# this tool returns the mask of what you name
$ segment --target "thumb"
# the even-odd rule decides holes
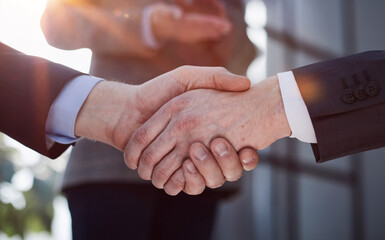
[[[213,89],[227,91],[244,91],[249,89],[251,84],[250,80],[247,77],[233,74],[226,69],[222,67],[203,67],[185,66],[174,70],[173,75],[175,80],[185,87],[184,92],[189,91],[195,89]]]
[[[148,118],[163,105],[171,99],[188,91],[196,89],[213,89],[227,91],[244,91],[248,90],[251,84],[249,79],[246,77],[233,74],[224,68],[220,67],[202,67],[184,66],[159,76],[154,79],[143,84],[137,88],[136,99],[137,106]]]

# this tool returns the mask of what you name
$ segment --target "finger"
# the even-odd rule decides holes
[[[174,3],[184,8],[185,8],[192,4],[192,1],[190,0],[173,0]]]
[[[198,171],[193,162],[189,159],[188,159],[184,161],[183,166],[183,173],[185,180],[185,186],[183,191],[187,194],[192,195],[198,195],[202,193],[204,191],[205,187],[205,180],[201,174]]]
[[[160,133],[167,125],[171,118],[173,108],[175,112],[179,108],[183,108],[183,104],[176,104],[171,108],[166,106],[160,107],[171,99],[187,91],[202,88],[216,89],[230,91],[242,91],[247,90],[250,86],[250,80],[246,77],[233,74],[221,67],[199,67],[185,66],[177,69],[167,74],[158,77],[140,86],[138,92],[136,101],[140,109],[151,109],[147,111],[152,114],[156,109],[161,108],[158,112],[132,135],[125,148],[124,153],[125,161],[128,167],[135,170],[138,166],[139,158],[142,152]],[[154,92],[158,94],[156,98],[153,97]],[[168,91],[159,91],[159,89],[165,89]]]
[[[210,145],[210,149],[219,165],[224,176],[227,181],[236,181],[241,177],[243,172],[243,168],[240,161],[237,153],[231,144],[229,144],[227,140],[222,138],[214,139]]]
[[[151,14],[153,14],[157,12],[163,15],[161,16],[165,18],[166,18],[171,16],[172,18],[177,19],[181,18],[182,14],[183,16],[183,11],[181,7],[177,5],[173,4],[170,4],[162,2],[158,2],[156,3],[155,3],[150,6],[151,12]]]
[[[164,106],[157,112],[145,123],[134,132],[131,136],[124,150],[124,158],[127,166],[132,169],[137,169],[139,160],[145,148],[165,129],[171,118],[171,112],[169,107]],[[168,140],[167,144],[161,147],[155,151],[147,151],[146,155],[144,156],[145,160],[144,161],[149,165],[154,166],[158,163],[154,161],[160,159],[169,152],[172,148],[172,142]]]
[[[232,26],[231,22],[229,20],[218,17],[205,14],[193,13],[189,13],[191,14],[185,14],[185,15],[182,20],[184,20],[180,23],[190,27],[190,32],[192,28],[193,29],[197,29],[209,31],[217,31],[222,34],[227,34],[231,32]]]
[[[245,171],[250,171],[254,169],[258,164],[259,160],[259,156],[256,150],[255,150],[251,148],[245,148],[241,150],[240,150],[238,155]]]
[[[251,82],[247,77],[243,76],[236,75],[230,72],[222,67],[202,67],[184,66],[186,67],[181,67],[175,70],[174,75],[174,80],[180,83],[184,87],[183,92],[188,91],[194,89],[201,89],[201,88],[222,90],[227,91],[244,91],[249,89]]]
[[[167,156],[167,164],[168,164],[178,157],[173,149],[176,145],[175,138],[169,138],[168,133],[163,132],[152,142],[144,149],[139,159],[138,166],[138,173],[141,178],[145,180],[150,180],[153,173],[154,168]],[[157,183],[153,182],[160,188],[163,188],[163,184],[169,179],[162,179],[167,176],[160,176],[162,173],[166,173],[166,171],[162,171],[159,176],[160,179],[156,178],[157,181],[161,181]],[[168,177],[179,167],[175,167],[171,173],[168,170],[167,173],[169,173]],[[159,175],[157,174],[155,177]]]
[[[151,177],[152,183],[156,188],[162,189],[173,173],[178,169],[182,167],[183,161],[183,157],[179,152],[179,151],[175,149],[162,159],[161,157],[161,160],[155,167],[153,171],[152,170],[153,166],[144,166],[142,159],[139,163],[138,173],[139,172],[141,172],[140,175],[143,179],[142,174],[150,174],[149,176]],[[144,173],[140,171],[148,171]],[[148,175],[144,176],[147,177]]]
[[[182,19],[181,18],[183,14],[183,10],[179,7],[175,5],[168,5],[170,13],[171,13],[172,17],[176,20]]]
[[[190,156],[192,161],[201,174],[205,180],[206,186],[210,188],[217,188],[223,185],[225,181],[225,179],[217,162],[202,143],[195,143],[190,146]]]
[[[220,40],[223,36],[228,35],[231,31],[232,27],[231,23],[225,20],[215,17],[199,14],[188,14],[183,18],[177,22],[177,28],[176,33],[181,42],[192,43],[198,43],[204,41],[215,41]]]
[[[176,171],[165,185],[164,187],[164,191],[169,195],[174,196],[178,194],[184,189],[185,185],[185,180],[183,174],[182,168],[181,168]]]

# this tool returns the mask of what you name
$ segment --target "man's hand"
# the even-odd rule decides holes
[[[263,149],[279,139],[290,135],[290,130],[284,110],[277,77],[272,77],[254,86],[248,91],[240,93],[233,93],[210,90],[196,90],[182,95],[172,100],[161,108],[158,112],[132,135],[125,149],[125,158],[127,165],[134,169],[138,166],[138,173],[144,179],[148,180],[152,179],[153,185],[162,189],[172,174],[183,165],[183,161],[189,157],[189,146],[198,141],[208,146],[213,139],[219,136],[229,140],[236,152],[245,147],[251,147],[257,150]],[[193,161],[202,162],[208,159],[207,151],[194,151],[191,157]],[[210,187],[217,187],[214,182],[205,182]]]
[[[212,188],[220,187],[226,181],[236,181],[242,176],[243,170],[248,171],[254,169],[258,163],[259,157],[256,151],[250,148],[244,148],[237,153],[235,150],[227,140],[222,138],[215,138],[210,145],[210,149],[207,149],[202,143],[196,142],[190,146],[190,156],[194,156],[197,152],[204,151],[208,157],[202,162],[191,157],[183,162],[183,167],[178,169],[170,178],[164,186],[164,191],[170,195],[177,195],[181,190],[190,195],[197,195],[203,192],[206,186],[210,186]]]
[[[129,85],[115,82],[102,82],[96,85],[86,100],[79,113],[75,126],[75,135],[100,141],[113,146],[122,151],[134,130],[139,127],[146,121],[160,108],[171,99],[187,91],[200,88],[206,88],[230,91],[246,91],[250,86],[250,81],[245,77],[235,75],[220,67],[215,68],[201,67],[190,67],[188,66],[179,68],[138,86]],[[147,138],[143,135],[136,135],[136,139]]]
[[[175,41],[183,43],[192,44],[207,41],[218,40],[225,35],[229,34],[232,28],[231,22],[225,18],[201,12],[189,12],[185,11],[180,7],[174,4],[158,3],[152,6],[152,14],[151,19],[152,27],[155,37],[160,41]]]

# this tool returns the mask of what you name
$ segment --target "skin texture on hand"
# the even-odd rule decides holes
[[[277,77],[271,77],[254,86],[245,92],[233,93],[210,90],[195,90],[175,98],[166,104],[132,135],[125,149],[125,161],[132,168],[138,167],[138,173],[145,180],[151,180],[156,187],[162,188],[169,179],[183,164],[184,160],[189,157],[189,146],[196,142],[201,142],[207,147],[214,138],[220,137],[227,138],[236,151],[246,147],[251,147],[257,150],[263,149],[279,139],[290,135],[290,130],[284,110]],[[204,161],[209,157],[203,151],[196,151],[191,155],[195,161]],[[206,183],[211,187],[217,187],[216,182]]]
[[[196,195],[202,193],[207,185],[212,188],[220,187],[225,181],[237,181],[242,175],[244,170],[249,171],[253,169],[257,166],[259,158],[257,152],[250,148],[242,149],[238,154],[227,140],[222,138],[215,138],[210,145],[210,149],[208,149],[201,143],[195,143],[190,146],[190,159],[185,160],[182,168],[179,168],[171,177],[164,186],[164,191],[170,195],[177,195],[181,190],[190,195]],[[204,151],[208,157],[202,161],[193,158],[197,151]]]
[[[207,41],[219,40],[223,36],[229,34],[232,28],[231,22],[225,18],[206,13],[198,12],[191,12],[185,11],[180,7],[174,4],[158,3],[152,6],[152,14],[151,19],[152,27],[155,37],[160,41],[169,41],[171,40],[183,43],[192,44]]]
[[[79,112],[75,126],[75,135],[84,137],[106,143],[113,146],[119,150],[123,150],[130,137],[133,132],[150,118],[155,112],[171,99],[189,90],[204,88],[231,91],[246,91],[250,86],[250,82],[246,77],[235,75],[220,67],[211,68],[207,67],[195,67],[185,66],[162,75],[141,85],[136,86],[113,82],[101,82],[92,90]],[[138,134],[137,138],[143,137]]]

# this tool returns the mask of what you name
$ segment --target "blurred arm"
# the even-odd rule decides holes
[[[142,9],[138,6],[131,6],[128,11],[121,10],[122,8],[113,9],[108,7],[99,6],[87,0],[80,1],[64,0],[49,0],[45,11],[41,20],[41,26],[48,42],[52,45],[59,48],[70,50],[81,48],[89,48],[99,53],[118,54],[132,54],[142,56],[151,56],[155,52],[143,42],[141,34]]]

